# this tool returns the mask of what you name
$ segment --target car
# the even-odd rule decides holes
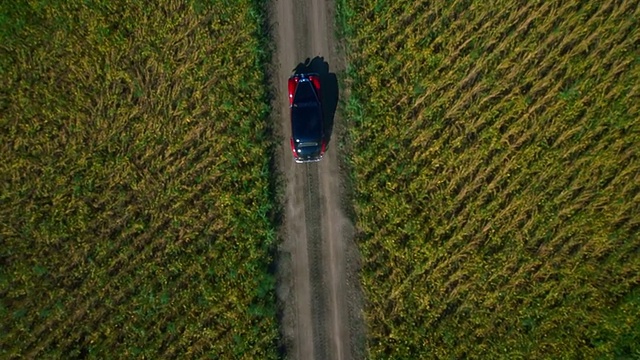
[[[288,95],[290,108],[291,126],[291,132],[290,145],[293,156],[296,163],[303,163],[318,162],[323,158],[326,148],[326,140],[324,135],[323,122],[323,116],[321,98],[321,85],[319,75],[314,73],[295,73],[288,80]]]

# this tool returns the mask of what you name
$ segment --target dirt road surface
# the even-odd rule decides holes
[[[334,26],[334,4],[332,0],[274,0],[271,11],[271,25],[276,44],[274,64],[273,84],[277,92],[274,106],[282,143],[277,162],[286,182],[283,234],[283,240],[278,253],[278,297],[281,309],[281,327],[284,350],[288,358],[301,360],[358,359],[364,357],[364,329],[362,317],[362,300],[357,277],[359,258],[354,239],[354,228],[344,209],[344,182],[340,167],[340,154],[335,144],[342,125],[336,111],[340,94],[336,74],[343,65],[336,49]],[[323,161],[312,164],[295,164],[289,147],[290,123],[287,95],[287,80],[294,70],[320,73],[325,129],[330,142]]]

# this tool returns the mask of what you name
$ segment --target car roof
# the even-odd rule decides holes
[[[321,120],[322,122],[319,104],[315,103],[304,103],[293,107],[291,111],[293,136],[295,140],[305,141],[309,140],[312,141],[320,139],[322,135]]]

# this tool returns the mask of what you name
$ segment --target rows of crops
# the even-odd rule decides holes
[[[139,2],[97,1],[16,1],[0,4],[0,315],[0,357],[65,358],[190,358],[202,356],[260,359],[276,357],[277,326],[275,316],[274,281],[268,270],[275,234],[271,217],[274,211],[269,169],[271,142],[267,125],[268,102],[262,65],[265,61],[261,1],[163,1]]]
[[[363,269],[361,276],[367,300],[368,350],[370,358],[550,358],[640,357],[640,125],[640,8],[637,1],[414,1],[342,0],[338,2],[339,21],[347,45],[347,114],[351,168]]]

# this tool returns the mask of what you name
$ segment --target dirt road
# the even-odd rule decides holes
[[[335,144],[341,128],[340,119],[335,115],[340,93],[335,73],[342,66],[336,51],[334,27],[334,4],[332,0],[274,0],[271,12],[271,22],[276,44],[274,84],[277,89],[275,104],[282,144],[278,164],[286,181],[283,240],[278,256],[278,295],[282,310],[281,325],[285,350],[288,358],[305,360],[318,359],[356,359],[364,357],[364,329],[361,311],[362,302],[357,277],[359,259],[353,237],[353,226],[343,209],[344,183],[340,169],[339,152]],[[319,73],[321,78],[325,131],[329,137],[328,149],[323,160],[313,164],[295,164],[289,149],[290,124],[287,94],[287,80],[294,69]]]

